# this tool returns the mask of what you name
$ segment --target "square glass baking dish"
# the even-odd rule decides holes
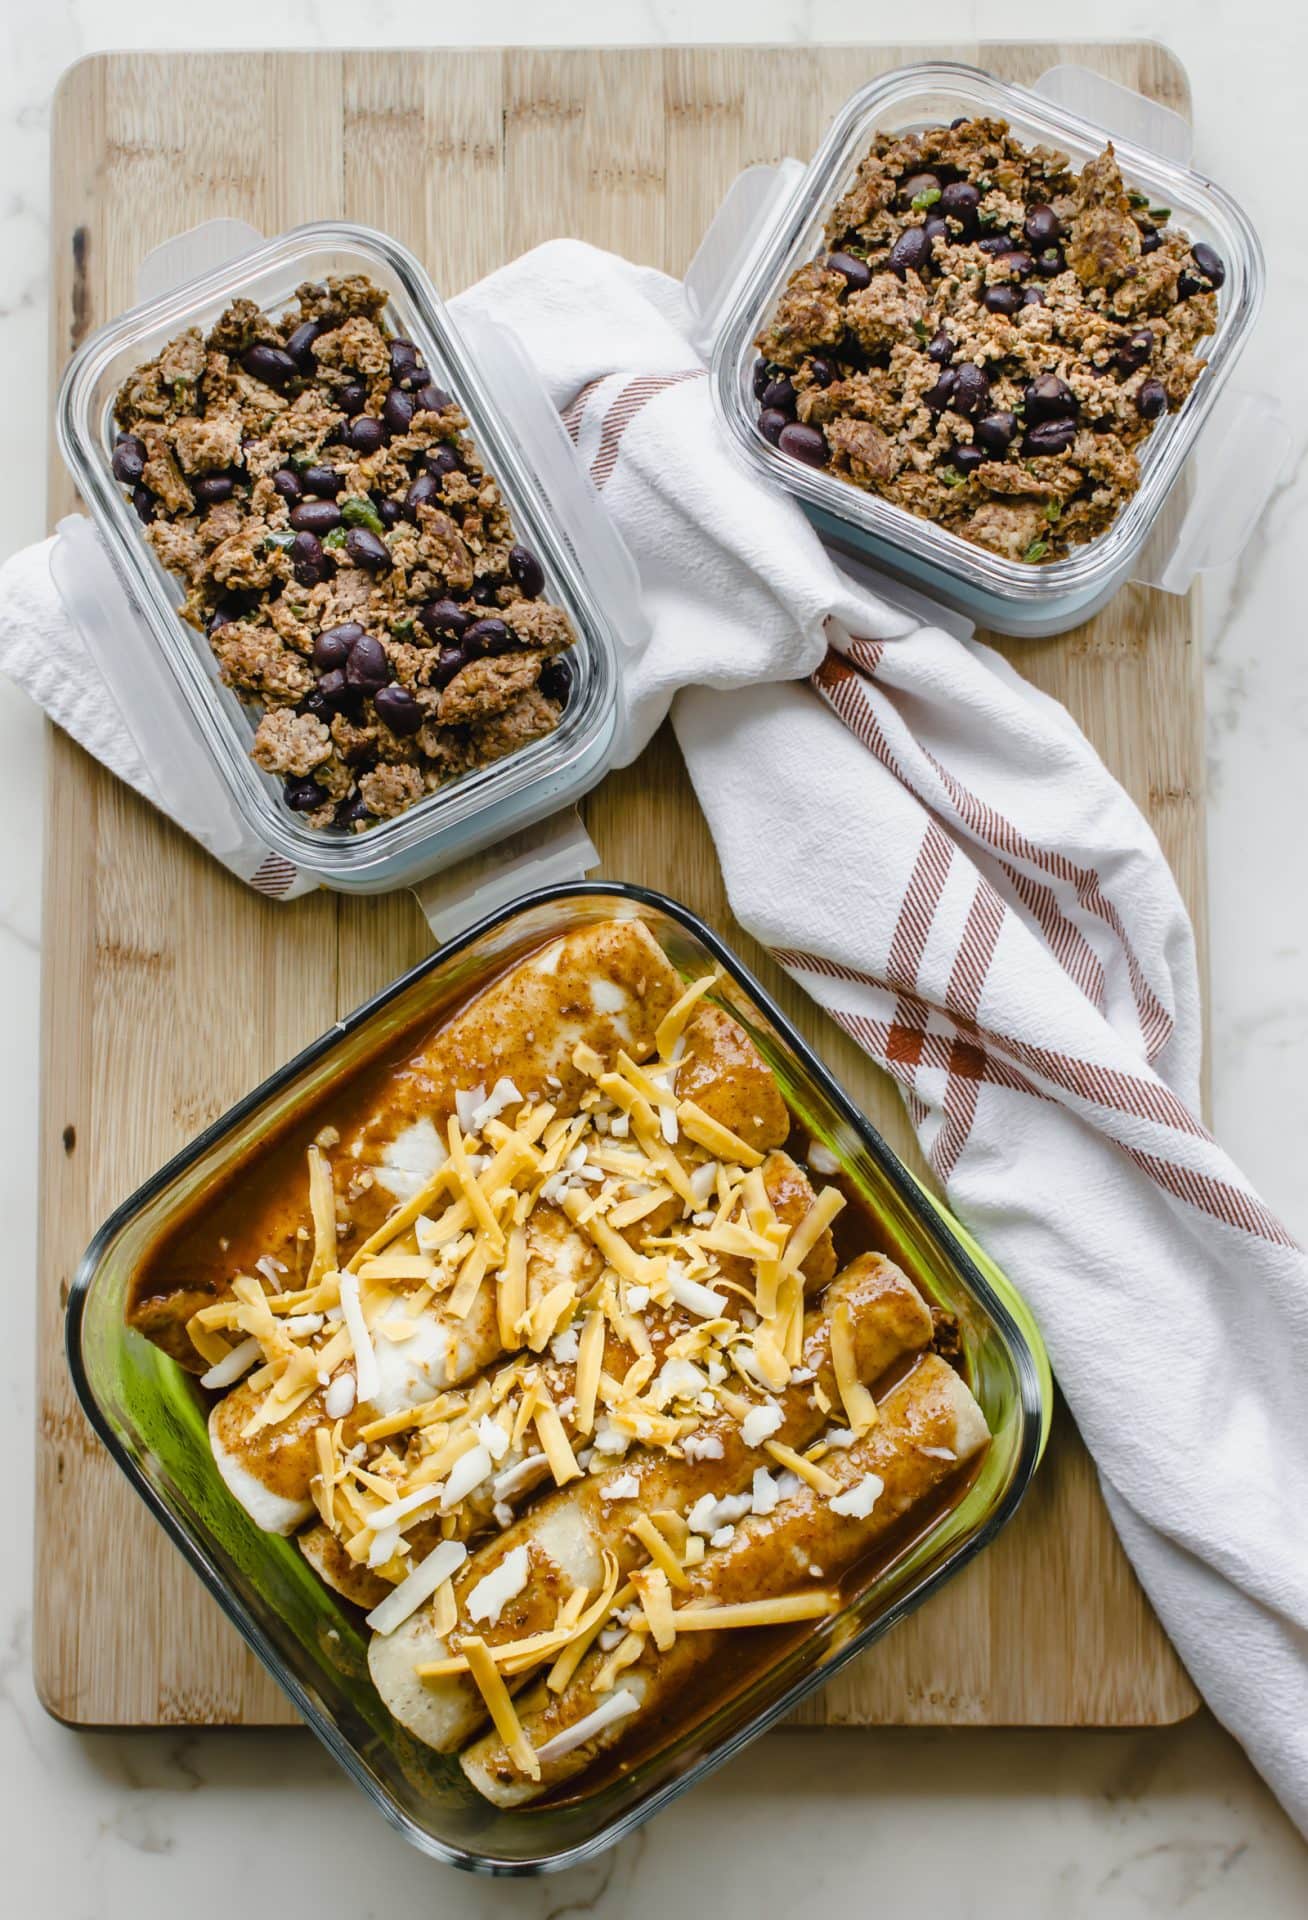
[[[960,1569],[1013,1516],[1040,1459],[1053,1404],[1048,1364],[1028,1311],[1011,1287],[910,1175],[737,958],[701,921],[675,902],[635,887],[604,883],[544,889],[483,920],[326,1033],[183,1150],[103,1224],[80,1265],[67,1307],[67,1355],[80,1403],[121,1469],[323,1743],[398,1831],[432,1857],[485,1873],[534,1873],[576,1864],[615,1842],[781,1717]],[[320,1105],[325,1119],[335,1082],[363,1061],[400,1052],[525,954],[570,930],[612,917],[641,917],[686,978],[721,968],[720,1000],[744,1023],[771,1063],[798,1118],[826,1146],[875,1213],[885,1244],[932,1301],[957,1316],[965,1369],[994,1435],[980,1472],[956,1506],[873,1577],[839,1616],[817,1626],[735,1697],[629,1773],[569,1802],[512,1812],[489,1806],[468,1786],[455,1760],[422,1747],[391,1719],[370,1686],[358,1617],[318,1582],[292,1542],[260,1532],[226,1492],[209,1453],[202,1397],[194,1378],[124,1323],[129,1284],[143,1253],[174,1215],[278,1133]]]
[[[100,535],[121,592],[90,590],[95,555],[68,551],[56,577],[169,809],[177,812],[219,854],[241,841],[272,856],[274,877],[289,871],[340,890],[373,892],[411,883],[574,801],[600,778],[610,762],[616,727],[622,608],[634,599],[605,589],[616,541],[543,389],[512,333],[484,324],[465,340],[415,257],[381,232],[345,223],[308,224],[266,242],[238,223],[220,222],[170,243],[175,257],[192,263],[188,276],[89,336],[68,364],[57,402],[57,442]],[[570,613],[577,635],[571,698],[555,733],[452,781],[404,813],[356,835],[306,827],[281,801],[279,783],[248,758],[257,717],[222,682],[206,638],[178,618],[182,590],[156,557],[111,469],[114,399],[125,376],[188,325],[209,328],[238,294],[267,311],[283,311],[302,281],[363,272],[389,294],[385,319],[420,346],[437,382],[453,394],[469,418],[472,440],[499,484],[519,537],[538,554],[546,575],[546,593]],[[207,254],[220,256],[196,274]]]
[[[1261,302],[1265,278],[1262,250],[1247,217],[1223,190],[1184,164],[1113,134],[1124,182],[1172,210],[1177,225],[1215,247],[1227,265],[1227,279],[1218,296],[1218,330],[1206,344],[1209,364],[1180,410],[1160,421],[1141,447],[1142,483],[1106,532],[1065,558],[1040,567],[991,553],[823,470],[806,466],[767,442],[758,429],[751,387],[755,340],[793,271],[820,251],[825,216],[851,183],[858,163],[879,131],[907,132],[975,115],[1001,116],[1023,142],[1049,144],[1067,153],[1078,168],[1101,151],[1110,133],[1065,104],[1069,97],[1119,114],[1134,103],[1140,122],[1181,146],[1186,132],[1178,117],[1077,69],[1055,68],[1047,94],[1026,90],[958,62],[933,61],[897,70],[860,88],[837,115],[810,165],[789,184],[779,177],[775,199],[763,193],[761,182],[722,209],[711,252],[725,267],[714,289],[703,252],[688,277],[712,355],[711,382],[716,413],[747,467],[793,494],[824,536],[1000,633],[1032,637],[1061,631],[1088,618],[1137,572],[1146,546],[1251,330]],[[1222,478],[1226,512],[1239,512],[1230,499],[1230,466]]]

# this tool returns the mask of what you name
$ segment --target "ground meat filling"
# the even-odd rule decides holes
[[[1157,419],[1182,405],[1205,363],[1195,348],[1215,327],[1225,268],[1214,250],[1170,225],[1170,212],[1123,185],[1111,144],[1077,175],[1061,152],[1021,146],[1001,119],[977,119],[907,135],[880,134],[826,225],[822,255],[794,271],[758,344],[754,391],[762,436],[794,458],[819,467],[1007,558],[1035,564],[1054,561],[1104,532],[1139,484],[1138,450]]]
[[[483,469],[457,404],[435,384],[417,346],[390,333],[383,318],[387,295],[362,275],[301,286],[292,310],[274,319],[244,298],[233,303],[206,337],[190,328],[129,377],[118,396],[113,471],[130,494],[158,558],[186,587],[182,617],[207,633],[224,682],[259,712],[251,758],[282,782],[286,804],[314,827],[357,831],[405,811],[445,782],[513,752],[555,729],[571,692],[573,630],[566,611],[542,598],[546,578],[535,555],[518,543],[495,479]]]

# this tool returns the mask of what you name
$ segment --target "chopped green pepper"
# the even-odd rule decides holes
[[[291,546],[295,537],[294,532],[272,532],[265,535],[262,543],[265,550],[279,549],[285,551]]]
[[[1062,508],[1061,503],[1056,500],[1052,500],[1046,504],[1044,511],[1044,517],[1052,524],[1057,522],[1061,516]]]
[[[346,536],[344,526],[338,526],[324,536],[321,543],[324,549],[332,551],[338,551],[344,548]]]
[[[412,633],[415,623],[414,615],[407,615],[391,623],[391,633],[398,638],[402,638]]]
[[[1023,556],[1023,560],[1027,562],[1036,562],[1043,558],[1049,550],[1049,543],[1041,538],[1031,543]]]
[[[1157,225],[1165,224],[1171,219],[1172,210],[1167,207],[1151,205],[1148,209],[1150,219]]]
[[[910,203],[912,210],[925,211],[940,200],[942,189],[938,188],[929,188],[922,191],[913,197]]]
[[[380,536],[385,532],[384,524],[372,501],[365,497],[346,497],[340,506],[342,522],[348,527],[364,527]]]
[[[1148,196],[1137,190],[1128,190],[1127,195],[1128,203],[1133,207],[1142,209],[1148,207]]]
[[[951,488],[955,488],[966,484],[966,477],[955,468],[951,466],[942,466],[938,471],[938,476],[943,484]]]

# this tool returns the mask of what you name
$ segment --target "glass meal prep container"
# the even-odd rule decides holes
[[[490,1873],[532,1873],[578,1863],[622,1837],[784,1715],[958,1571],[1012,1517],[1045,1445],[1052,1401],[1048,1364],[1028,1311],[1002,1276],[907,1171],[736,957],[700,920],[670,900],[628,885],[577,884],[539,890],[482,920],[325,1034],[202,1134],[116,1211],[95,1237],[74,1280],[67,1316],[68,1360],[84,1410],[124,1473],[320,1739],[397,1830],[435,1859]],[[205,1402],[195,1378],[129,1326],[124,1316],[133,1274],[165,1228],[236,1165],[246,1166],[326,1097],[341,1077],[434,1028],[518,960],[561,935],[614,918],[643,920],[684,979],[721,969],[713,996],[742,1023],[775,1072],[795,1120],[834,1157],[847,1188],[876,1222],[877,1235],[929,1301],[957,1317],[963,1370],[994,1435],[978,1472],[951,1506],[854,1585],[843,1611],[790,1639],[772,1664],[655,1751],[567,1800],[514,1811],[491,1806],[468,1784],[456,1760],[419,1744],[392,1720],[368,1680],[360,1618],[320,1582],[291,1540],[261,1532],[225,1490],[208,1445]]]
[[[1180,116],[1079,67],[1055,67],[1031,92],[959,63],[933,61],[891,72],[858,90],[838,114],[811,163],[752,168],[737,180],[687,275],[687,288],[720,422],[748,468],[794,495],[824,538],[994,631],[1025,638],[1057,633],[1087,619],[1132,577],[1182,593],[1197,570],[1233,558],[1245,541],[1278,476],[1289,441],[1272,400],[1259,395],[1222,393],[1258,313],[1264,286],[1264,258],[1249,220],[1227,194],[1187,165],[1191,134]],[[961,117],[1003,117],[1019,140],[1065,150],[1078,170],[1113,138],[1124,182],[1170,208],[1176,224],[1217,249],[1228,271],[1218,298],[1218,330],[1202,345],[1209,363],[1181,409],[1159,421],[1140,448],[1141,483],[1107,531],[1060,560],[1038,566],[1000,556],[824,470],[807,466],[769,443],[759,430],[751,383],[758,336],[793,271],[821,250],[824,223],[878,132],[904,133]],[[1189,458],[1216,409],[1197,468]],[[1232,498],[1231,473],[1240,474],[1239,498]]]
[[[92,519],[72,516],[61,524],[51,567],[62,598],[113,695],[163,805],[209,849],[260,890],[283,899],[319,885],[366,894],[411,884],[569,805],[601,777],[613,756],[621,650],[637,637],[638,587],[627,552],[605,517],[543,386],[511,332],[483,319],[457,329],[424,270],[403,247],[379,232],[343,223],[313,223],[267,241],[241,222],[216,220],[156,251],[142,268],[143,303],[89,337],[72,358],[61,385],[56,418],[58,444]],[[189,325],[208,329],[238,295],[269,312],[283,312],[300,282],[356,273],[366,275],[389,295],[383,320],[420,347],[433,376],[463,407],[476,448],[498,482],[517,533],[544,566],[546,596],[567,610],[576,632],[571,695],[556,732],[450,781],[403,813],[357,834],[309,828],[282,801],[279,782],[249,759],[257,715],[223,684],[206,636],[180,620],[181,585],[159,562],[111,468],[115,397],[125,377]]]

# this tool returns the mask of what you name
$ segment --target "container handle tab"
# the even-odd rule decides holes
[[[571,807],[537,822],[454,865],[426,877],[412,889],[439,945],[444,945],[475,922],[534,889],[580,880],[599,864],[600,857],[576,809]]]
[[[714,342],[734,290],[750,259],[779,222],[806,170],[800,161],[788,158],[775,164],[761,163],[747,168],[736,177],[704,234],[684,276],[683,289],[692,320],[690,342],[706,362],[711,358]]]
[[[1062,110],[1094,123],[1118,140],[1184,166],[1189,166],[1193,150],[1193,132],[1189,122],[1176,111],[1106,76],[1074,63],[1060,63],[1045,71],[1034,84],[1033,91]]]
[[[262,244],[265,236],[247,221],[226,217],[207,220],[159,244],[146,254],[138,267],[136,287],[138,301],[143,303],[162,297],[187,282],[228,263]]]
[[[144,774],[139,783],[157,805],[219,859],[232,866],[256,851],[225,793],[178,686],[90,519],[72,514],[59,522],[50,557],[50,574],[61,601],[116,709],[138,756]],[[254,867],[268,850],[260,846]]]
[[[1240,555],[1288,469],[1292,438],[1280,404],[1265,392],[1227,388],[1215,403],[1182,481],[1165,507],[1143,549],[1132,578],[1175,595],[1185,594],[1197,575],[1231,563]]]

